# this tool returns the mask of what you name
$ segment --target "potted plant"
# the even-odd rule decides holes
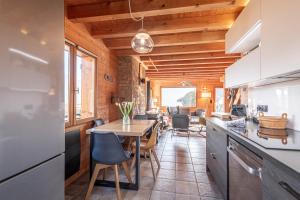
[[[117,103],[117,105],[119,108],[123,116],[123,124],[127,125],[130,124],[130,114],[133,108],[134,104],[134,102],[127,102],[123,101],[125,102]]]

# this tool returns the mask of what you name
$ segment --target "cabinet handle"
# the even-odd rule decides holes
[[[214,153],[210,153],[210,156],[214,159],[216,159],[216,154]]]
[[[291,187],[288,183],[282,181],[281,180],[278,184],[285,190],[294,197],[298,200],[300,200],[300,194]]]

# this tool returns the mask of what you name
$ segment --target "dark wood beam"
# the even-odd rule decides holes
[[[141,55],[140,56],[141,61],[149,61],[150,59],[154,62],[155,61],[178,61],[193,60],[212,59],[231,58],[237,59],[240,58],[240,54],[225,54],[224,50],[223,52],[219,52],[201,53],[195,53],[176,55],[161,55],[157,56]]]
[[[153,49],[153,51],[147,54],[148,56],[153,55],[163,55],[182,54],[198,53],[213,52],[223,52],[225,48],[225,43],[221,42],[217,43],[205,44],[185,45],[177,46],[161,47],[157,47]],[[114,52],[119,56],[132,55],[141,55],[131,49],[122,49],[120,50],[114,50]],[[146,54],[141,54],[144,55]]]
[[[222,58],[218,59],[212,58],[214,59],[203,59],[195,60],[191,60],[167,61],[146,61],[142,62],[147,66],[150,67],[154,65],[157,67],[162,66],[178,66],[176,65],[182,66],[180,65],[186,66],[193,65],[197,65],[204,64],[202,65],[209,64],[216,65],[221,64],[225,64],[229,65],[233,63],[238,59],[234,58]]]
[[[201,11],[222,8],[227,7],[234,6],[233,0],[150,0],[131,0],[132,12],[135,17],[147,17],[163,15],[176,14],[181,13]],[[74,22],[86,23],[88,22],[105,21],[110,20],[131,19],[129,12],[128,0],[122,1],[113,1],[71,6],[67,7],[67,12],[68,18]]]
[[[229,13],[225,14],[215,15],[210,15],[198,17],[173,18],[159,19],[153,18],[149,19],[145,18],[144,27],[148,32],[151,35],[171,34],[178,33],[188,32],[205,31],[228,30],[236,18],[238,13]],[[137,31],[141,28],[141,24],[136,22],[132,20],[125,21],[119,20],[121,21],[105,22],[93,23],[91,30],[92,36],[96,38],[110,38],[127,37],[131,37],[135,35]]]
[[[169,46],[182,45],[201,44],[208,43],[223,42],[225,41],[225,37],[226,31],[222,30],[218,31],[206,31],[200,32],[182,33],[174,34],[160,35],[156,35],[152,36],[153,42],[154,40],[155,47]],[[106,46],[110,49],[122,49],[131,48],[131,43],[132,37],[127,37],[123,38],[111,38],[105,39],[103,40]]]

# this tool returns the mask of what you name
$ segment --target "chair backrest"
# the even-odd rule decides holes
[[[189,125],[189,117],[188,115],[176,114],[177,115],[173,115],[172,118],[172,127],[175,129],[188,129]]]
[[[129,158],[126,154],[117,136],[113,132],[101,133],[97,133],[93,132],[91,135],[91,143],[92,159],[96,161],[101,164],[111,165],[118,164],[122,163],[124,161],[129,159]]]
[[[157,142],[158,131],[159,127],[159,123],[157,123],[154,127],[152,131],[151,135],[146,145],[146,148],[151,148],[155,146]]]
[[[190,113],[190,108],[184,107],[179,107],[179,114],[189,115]]]
[[[179,107],[167,107],[168,114],[171,115],[179,114]]]
[[[147,120],[148,118],[147,114],[137,114],[135,115],[134,115],[133,119],[138,120]]]
[[[198,109],[195,111],[197,116],[201,117],[205,117],[205,110],[203,109]]]
[[[95,127],[100,126],[105,124],[105,121],[104,120],[100,118],[101,119],[96,119],[95,118],[93,127]]]

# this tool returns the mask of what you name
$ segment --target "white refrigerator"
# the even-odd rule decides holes
[[[64,200],[64,153],[65,149],[64,132],[64,64],[63,60],[64,42],[64,0],[0,0],[0,200]]]

